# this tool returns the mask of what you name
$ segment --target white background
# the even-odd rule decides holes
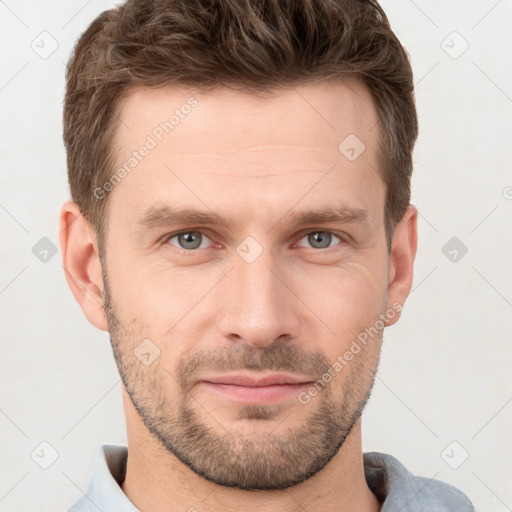
[[[363,421],[364,451],[378,451],[392,454],[415,474],[450,482],[467,493],[481,512],[512,511],[512,262],[512,35],[512,2],[508,0],[407,1],[387,0],[382,3],[397,34],[410,53],[415,76],[420,135],[415,152],[412,202],[419,208],[419,244],[413,288],[399,324],[386,330],[381,369]],[[0,8],[2,57],[0,81],[1,134],[0,257],[1,356],[0,361],[0,511],[62,511],[82,495],[98,445],[105,443],[126,444],[120,382],[107,335],[90,326],[66,286],[60,252],[43,264],[31,250],[43,236],[58,245],[58,215],[61,204],[69,198],[61,124],[65,64],[75,39],[100,12],[113,4],[106,1],[1,1]],[[59,458],[47,469],[40,468],[30,456],[43,440],[51,444]],[[455,236],[469,249],[454,263],[441,250]],[[451,442],[447,459],[454,466],[466,450],[470,457],[457,469],[452,469],[440,455]],[[57,43],[57,50],[45,60],[30,45],[48,52]]]

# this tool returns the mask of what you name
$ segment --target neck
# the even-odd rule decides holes
[[[128,430],[128,456],[126,476],[121,488],[130,501],[141,511],[164,512],[184,511],[197,512],[226,512],[242,510],[252,512],[264,510],[286,512],[296,511],[298,507],[307,510],[321,510],[325,512],[362,512],[377,512],[381,509],[378,500],[368,487],[365,479],[361,441],[361,426],[359,418],[342,447],[325,468],[303,483],[283,490],[265,491],[247,491],[219,486],[200,477],[156,441],[149,433],[128,398],[125,402]]]

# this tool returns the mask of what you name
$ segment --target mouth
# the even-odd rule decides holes
[[[254,373],[235,373],[209,377],[201,380],[200,384],[207,390],[228,399],[246,403],[275,403],[293,397],[312,384],[312,380],[308,378],[302,378],[280,373],[269,374],[262,376],[255,376]]]

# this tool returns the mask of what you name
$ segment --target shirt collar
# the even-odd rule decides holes
[[[448,484],[435,479],[415,476],[410,472],[394,457],[390,455],[376,452],[371,452],[363,454],[365,476],[368,486],[382,504],[381,512],[465,512],[474,512],[473,505],[463,492]]]
[[[67,512],[79,512],[116,510],[116,512],[140,512],[130,501],[121,489],[121,485],[125,478],[128,451],[126,446],[105,444],[99,447],[95,459],[92,471],[85,491],[83,495]]]

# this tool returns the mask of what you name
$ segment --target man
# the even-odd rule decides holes
[[[378,365],[384,327],[396,323],[411,287],[417,243],[417,211],[410,203],[411,154],[418,131],[409,60],[377,2],[348,0],[146,1],[130,1],[100,15],[80,38],[68,67],[63,124],[72,199],[62,207],[60,239],[68,284],[90,323],[108,332],[122,380],[129,447],[101,446],[87,490],[70,511],[210,511],[469,511],[474,509],[464,493],[442,482],[414,476],[391,455],[361,452],[361,415],[372,388]]]

